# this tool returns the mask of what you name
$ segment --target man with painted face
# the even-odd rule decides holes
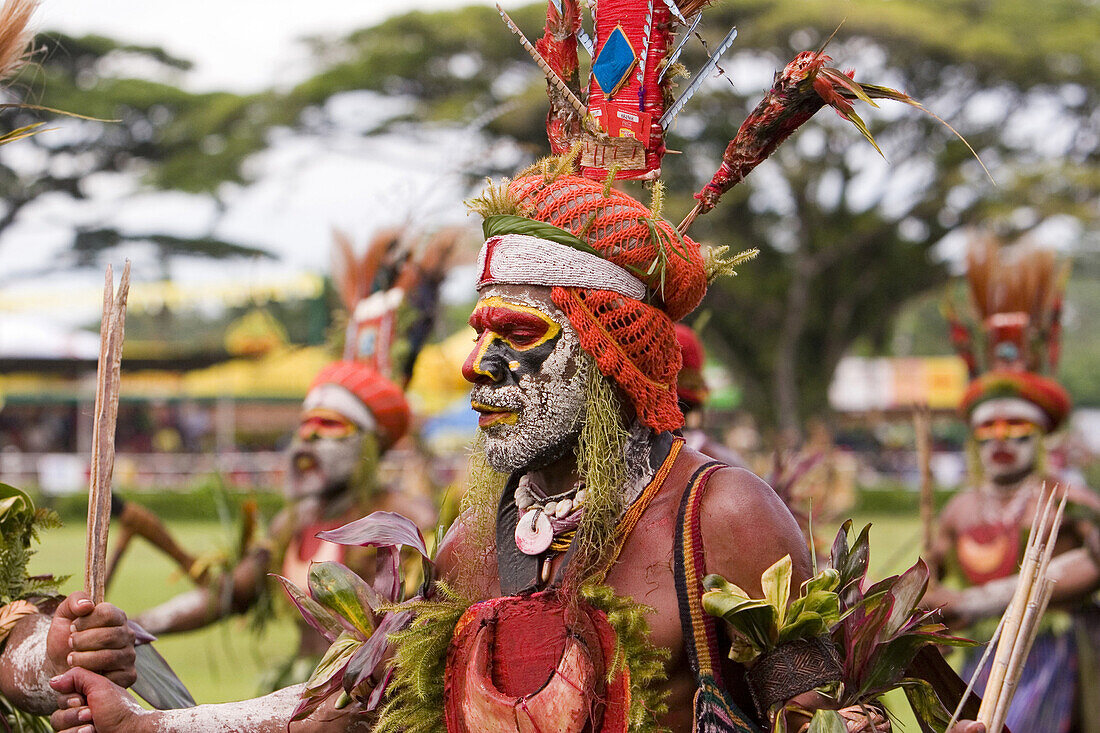
[[[952,317],[952,336],[974,375],[960,409],[969,421],[979,481],[953,498],[938,519],[938,537],[930,560],[943,571],[956,570],[966,590],[934,589],[925,599],[930,608],[941,605],[946,618],[956,626],[977,625],[971,636],[987,635],[1011,599],[1027,534],[1037,509],[1057,483],[1042,467],[1043,438],[1062,425],[1070,409],[1070,398],[1060,384],[1038,372],[1041,366],[1052,370],[1057,366],[1059,313],[1064,276],[1048,251],[1019,250],[1011,260],[991,238],[975,241],[968,256],[968,277],[985,339],[986,371],[981,374],[966,327]],[[1096,666],[1093,660],[1100,658],[1098,611],[1089,598],[1100,586],[1100,547],[1094,547],[1100,503],[1094,493],[1083,486],[1069,486],[1069,511],[1056,545],[1052,573],[1057,581],[1046,625],[1029,656],[1007,722],[1013,731],[1076,731],[1081,720],[1100,719],[1100,705],[1093,695],[1080,692],[1096,689],[1097,681],[1077,678]],[[1092,657],[1079,664],[1081,655]]]
[[[479,259],[479,300],[468,320],[478,335],[462,372],[474,385],[470,400],[481,425],[465,512],[447,533],[436,559],[446,593],[420,607],[424,620],[397,636],[397,663],[422,669],[421,690],[387,688],[390,703],[370,714],[336,695],[303,721],[291,721],[301,688],[292,688],[257,701],[166,713],[140,711],[101,679],[78,670],[57,682],[59,692],[84,696],[99,731],[333,731],[406,728],[467,733],[478,731],[624,732],[662,726],[675,731],[759,731],[764,723],[757,709],[794,698],[811,711],[819,700],[811,690],[836,676],[830,658],[803,657],[795,673],[750,684],[745,669],[727,659],[725,631],[701,609],[703,575],[717,572],[760,598],[762,572],[785,554],[792,557],[795,585],[809,576],[809,557],[798,527],[779,497],[756,475],[712,461],[690,448],[673,431],[681,425],[675,382],[680,357],[672,321],[697,305],[708,280],[698,247],[627,195],[575,175],[524,175],[481,202],[487,238]],[[626,267],[657,256],[651,226],[664,233],[677,253],[666,260],[665,271],[643,280]],[[853,711],[852,731],[888,730],[880,716]],[[70,729],[85,706],[53,716],[58,730]],[[982,727],[964,723],[957,733],[980,733]]]
[[[373,574],[373,560],[368,553],[320,541],[316,535],[378,510],[401,512],[427,530],[437,519],[431,499],[379,484],[376,476],[382,454],[407,434],[411,416],[401,383],[406,381],[434,316],[439,266],[455,239],[452,232],[432,238],[421,258],[413,260],[399,231],[385,231],[376,236],[363,255],[356,259],[347,238],[337,232],[336,251],[344,265],[335,275],[350,317],[344,359],[325,366],[314,380],[303,403],[300,421],[289,448],[286,493],[288,506],[273,518],[268,536],[247,553],[220,585],[196,588],[142,614],[137,620],[154,635],[194,630],[231,614],[264,607],[259,602],[266,592],[282,592],[267,574],[276,573],[305,588],[311,563],[329,560],[345,563],[365,578]],[[329,643],[303,620],[297,653],[269,679],[272,689],[306,678]],[[419,315],[399,330],[395,310],[406,303]],[[381,351],[396,343],[404,344],[404,360],[396,365]],[[410,324],[425,333],[410,333]]]

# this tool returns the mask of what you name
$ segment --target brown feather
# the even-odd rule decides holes
[[[380,231],[373,236],[360,262],[358,280],[359,290],[357,300],[367,297],[376,290],[375,280],[384,264],[391,258],[403,235],[403,230],[394,228]]]
[[[357,274],[356,262],[351,239],[344,231],[333,228],[332,233],[333,241],[332,258],[332,276],[338,292],[346,310],[349,314],[354,310],[358,297],[358,288],[355,278]]]
[[[31,17],[39,4],[39,0],[6,0],[0,11],[0,80],[7,80],[23,67],[33,52],[34,32],[29,23]]]

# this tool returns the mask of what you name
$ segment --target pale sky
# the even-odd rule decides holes
[[[305,50],[295,40],[310,36],[338,36],[376,23],[388,16],[413,9],[433,10],[486,2],[490,0],[189,0],[43,0],[38,19],[40,29],[57,29],[70,34],[96,33],[138,44],[162,46],[171,53],[195,61],[196,69],[186,82],[193,89],[219,88],[234,91],[251,91],[268,86],[295,82],[307,71]],[[504,7],[522,4],[522,0],[505,0]]]

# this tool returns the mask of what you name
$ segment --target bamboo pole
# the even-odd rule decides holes
[[[1010,657],[1017,638],[1040,558],[1039,551],[1039,527],[1045,527],[1053,496],[1053,492],[1048,499],[1042,512],[1036,511],[1031,527],[1017,585],[1011,602],[1005,613],[1005,624],[992,665],[979,711],[978,720],[986,725],[988,733],[997,733],[991,727],[1000,691],[1003,685]]]
[[[1054,517],[1049,516],[1052,506],[1059,493],[1059,485],[1054,485],[1046,499],[1042,511],[1036,511],[1027,545],[1027,549],[1012,603],[1002,619],[1004,630],[997,646],[997,653],[985,690],[978,720],[986,725],[988,733],[1001,733],[1009,708],[1041,621],[1053,592],[1054,581],[1047,576],[1068,499],[1068,490],[1063,489]]]
[[[959,720],[967,700],[973,691],[978,679],[985,668],[994,649],[997,645],[1005,624],[1005,617],[1002,616],[984,651],[971,677],[945,730],[950,731]]]
[[[130,263],[126,262],[117,293],[114,292],[113,271],[109,265],[106,271],[100,346],[96,384],[86,541],[84,586],[94,603],[102,603],[105,591],[107,543],[110,519],[111,489],[115,449],[115,429],[117,422],[121,353],[124,336],[125,312],[130,280]]]
[[[920,514],[922,529],[922,553],[926,558],[930,556],[933,546],[935,534],[935,502],[931,461],[931,419],[929,406],[925,404],[915,405],[913,414],[916,446],[920,476]]]

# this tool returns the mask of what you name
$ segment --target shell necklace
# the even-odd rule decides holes
[[[583,514],[587,493],[584,481],[579,479],[568,491],[550,497],[539,487],[526,474],[520,478],[514,496],[519,517],[515,531],[515,542],[518,549],[528,556],[539,555],[551,548],[555,538],[575,530]]]

